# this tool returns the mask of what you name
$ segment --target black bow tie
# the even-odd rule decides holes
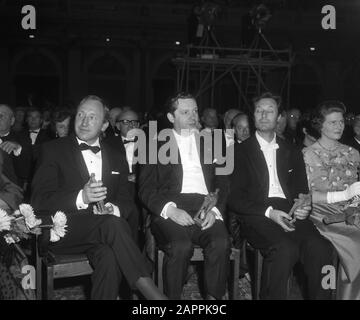
[[[91,150],[95,155],[97,153],[102,149],[98,146],[90,146],[84,143],[81,143],[79,146],[81,151],[87,150]]]
[[[125,139],[124,138],[123,143],[124,145],[131,142],[135,142],[133,143],[137,142],[138,138],[139,137],[135,137],[135,138],[131,140]]]

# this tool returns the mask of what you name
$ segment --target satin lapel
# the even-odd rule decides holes
[[[204,137],[201,136],[195,133],[195,137],[196,145],[202,170],[206,186],[210,193],[211,189],[211,186],[210,179],[212,171],[212,164],[205,164],[204,155],[205,144]],[[212,150],[206,150],[206,152],[210,152]]]
[[[108,151],[104,144],[101,144],[100,142],[101,149],[102,167],[102,179],[103,185],[108,187],[109,189],[110,173],[109,153]]]
[[[177,154],[177,163],[170,163],[166,165],[164,169],[165,179],[169,179],[173,175],[178,183],[178,184],[180,192],[182,187],[183,173],[181,161],[181,157],[177,143],[176,139],[172,131],[170,137],[169,135],[169,140],[168,140],[162,144],[164,144],[170,142],[172,146],[175,144],[175,147],[170,149],[171,150],[176,150]]]
[[[277,172],[280,184],[286,196],[288,195],[287,184],[287,174],[290,153],[288,149],[284,143],[283,140],[277,137],[276,141],[279,146],[279,147],[276,151],[276,156]]]
[[[260,146],[255,136],[252,136],[252,137],[248,139],[252,139],[251,144],[249,144],[250,147],[250,151],[248,155],[250,164],[251,164],[254,170],[259,181],[261,186],[266,193],[269,188],[269,175],[264,155],[260,148]],[[245,167],[244,170],[246,170]]]
[[[71,149],[72,149],[71,153],[74,155],[75,159],[74,164],[80,175],[84,183],[84,184],[88,181],[90,176],[88,171],[83,157],[78,145],[78,143],[75,136],[73,136],[71,140]]]

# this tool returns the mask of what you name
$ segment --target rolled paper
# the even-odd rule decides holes
[[[97,202],[96,201],[96,205],[98,210],[101,214],[106,212],[105,211],[107,210],[104,204],[104,202],[105,201],[101,200]],[[91,173],[90,179],[91,183],[93,183],[97,182],[95,178],[95,174],[93,173]]]

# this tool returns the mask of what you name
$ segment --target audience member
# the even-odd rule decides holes
[[[299,198],[300,193],[307,194],[308,190],[304,161],[301,153],[295,146],[276,136],[275,130],[281,111],[281,99],[268,92],[254,99],[254,113],[256,134],[240,144],[235,148],[234,163],[234,170],[231,176],[230,192],[228,206],[231,211],[237,214],[243,225],[243,235],[253,247],[260,250],[264,260],[263,264],[260,295],[262,299],[287,299],[288,279],[295,264],[301,260],[307,279],[308,299],[330,299],[332,291],[325,289],[322,285],[323,276],[322,271],[324,265],[331,265],[333,250],[331,243],[322,237],[311,221],[307,219],[311,209],[310,203],[299,207],[290,215],[289,213],[295,199]]]
[[[340,101],[325,101],[318,106],[312,121],[314,129],[322,136],[315,143],[304,149],[304,157],[313,204],[310,218],[323,236],[329,240],[335,247],[340,260],[338,274],[336,291],[338,299],[347,300],[360,300],[360,224],[348,217],[333,224],[326,224],[323,219],[331,219],[337,216],[341,217],[348,206],[351,198],[360,196],[360,182],[357,182],[360,163],[359,152],[355,149],[338,142],[344,130],[344,119],[345,107]],[[360,213],[356,213],[357,219]]]
[[[87,96],[79,104],[75,119],[75,136],[69,136],[44,144],[41,161],[33,181],[32,203],[35,211],[44,215],[51,215],[57,210],[63,210],[67,215],[67,231],[66,236],[51,245],[51,250],[56,253],[69,254],[76,253],[86,253],[94,269],[92,276],[92,288],[91,295],[92,299],[116,299],[119,292],[122,274],[133,289],[138,289],[148,299],[161,299],[165,298],[155,286],[145,267],[145,263],[139,250],[132,238],[126,219],[134,206],[127,189],[127,166],[126,161],[121,152],[110,145],[100,141],[99,136],[108,126],[106,111],[103,101],[97,96]]]
[[[196,138],[199,119],[197,103],[192,95],[181,93],[169,99],[167,116],[174,129],[170,132],[169,141],[161,143],[160,149],[166,142],[171,144],[170,150],[176,152],[176,163],[171,162],[166,164],[159,160],[157,164],[148,164],[140,171],[139,188],[139,195],[143,203],[150,211],[152,215],[151,229],[159,245],[165,253],[164,264],[164,290],[170,299],[180,299],[194,245],[200,245],[204,250],[204,275],[205,293],[207,299],[222,299],[225,293],[226,283],[229,265],[229,258],[230,250],[229,239],[223,219],[228,189],[227,176],[215,175],[215,170],[218,166],[215,161],[209,164],[204,163],[204,153],[197,150]],[[202,205],[205,196],[219,188],[219,196],[216,206],[211,209],[200,226],[196,224],[193,218]],[[199,149],[205,148],[201,138]],[[218,127],[213,123],[212,127]]]

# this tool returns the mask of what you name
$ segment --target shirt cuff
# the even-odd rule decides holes
[[[19,156],[20,155],[22,150],[22,146],[21,145],[18,149],[13,151],[13,152],[15,156]]]
[[[210,210],[213,211],[214,211],[216,220],[219,220],[223,221],[223,218],[219,210],[215,207],[214,207]]]
[[[160,214],[161,217],[165,219],[168,219],[167,212],[168,207],[171,206],[177,207],[175,203],[173,202],[169,202],[166,204],[165,205]]]
[[[271,206],[267,208],[265,212],[265,216],[268,218],[270,218],[269,215],[270,214],[270,210],[273,210],[273,207]]]
[[[77,197],[76,202],[76,206],[78,210],[88,209],[86,208],[88,208],[88,204],[85,204],[83,201],[83,190],[80,190],[80,191]]]
[[[118,217],[120,217],[120,212],[119,207],[109,202],[104,205],[106,206],[111,205],[113,208],[113,212],[114,210],[113,215],[114,215]]]

